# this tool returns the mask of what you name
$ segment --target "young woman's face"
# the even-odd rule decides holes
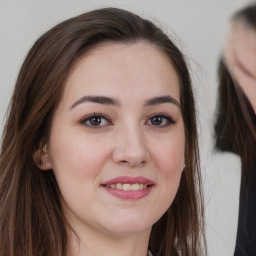
[[[229,33],[224,53],[226,62],[229,69],[249,100],[256,114],[256,31],[246,25],[241,21],[235,21]]]
[[[171,204],[178,189],[184,161],[184,149],[185,141],[183,121],[180,107],[179,80],[173,66],[165,55],[153,46],[141,43],[127,44],[119,44],[109,43],[96,48],[81,58],[74,66],[66,82],[62,98],[53,118],[49,142],[46,148],[47,152],[43,159],[45,168],[53,168],[60,190],[63,209],[65,215],[72,227],[76,230],[84,227],[88,230],[109,233],[149,232],[152,225],[161,217]]]

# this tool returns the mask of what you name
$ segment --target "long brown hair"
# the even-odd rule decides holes
[[[67,236],[66,229],[68,224],[63,215],[60,202],[60,193],[54,175],[52,171],[45,172],[39,169],[33,159],[33,154],[47,142],[50,132],[52,116],[61,99],[64,83],[72,67],[80,56],[100,44],[106,42],[119,42],[129,44],[141,41],[154,45],[167,55],[175,68],[180,80],[180,95],[181,109],[184,122],[186,142],[185,151],[186,167],[182,175],[179,189],[174,201],[168,210],[158,222],[154,224],[151,234],[149,247],[154,255],[165,256],[177,255],[190,256],[201,256],[203,251],[202,241],[204,241],[203,220],[203,208],[195,110],[193,94],[189,72],[183,56],[179,50],[162,30],[157,27],[151,22],[127,11],[113,8],[106,8],[89,12],[63,22],[54,27],[38,39],[28,54],[21,68],[13,95],[10,103],[8,117],[3,133],[0,160],[0,256],[60,256],[67,255]]]

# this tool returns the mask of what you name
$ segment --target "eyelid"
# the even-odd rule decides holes
[[[87,115],[80,120],[79,123],[85,126],[86,127],[94,129],[98,129],[114,124],[111,121],[111,119],[109,117],[102,113],[93,113],[88,115]],[[103,125],[95,126],[86,124],[86,122],[90,120],[91,118],[95,118],[93,117],[99,117],[105,119],[107,122],[107,124]]]
[[[150,121],[150,119],[151,119],[156,116],[160,116],[166,119],[167,119],[168,123],[169,124],[163,125],[158,125],[160,126],[151,124],[149,125],[152,126],[155,128],[163,128],[171,126],[175,124],[176,122],[174,118],[168,114],[164,113],[155,113],[151,115],[150,115],[148,119],[147,118],[146,123]]]

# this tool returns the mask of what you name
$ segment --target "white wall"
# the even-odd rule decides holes
[[[206,206],[206,222],[209,256],[231,256],[234,248],[237,223],[240,174],[240,163],[238,158],[231,154],[212,154],[212,125],[216,99],[217,87],[216,72],[217,64],[227,29],[229,16],[238,8],[250,1],[232,0],[123,0],[96,0],[92,1],[86,0],[0,0],[0,135],[2,131],[4,116],[18,71],[27,52],[37,38],[52,26],[65,19],[95,8],[110,6],[121,7],[135,12],[143,16],[160,21],[164,28],[168,29],[171,35],[176,37],[180,46],[187,56],[193,73],[194,85],[197,96],[198,107],[200,142]]]

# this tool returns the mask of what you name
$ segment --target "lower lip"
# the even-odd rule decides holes
[[[151,192],[152,186],[151,186],[141,190],[135,191],[126,191],[114,189],[108,187],[104,187],[108,192],[114,196],[122,199],[131,200],[141,199],[145,197]]]

